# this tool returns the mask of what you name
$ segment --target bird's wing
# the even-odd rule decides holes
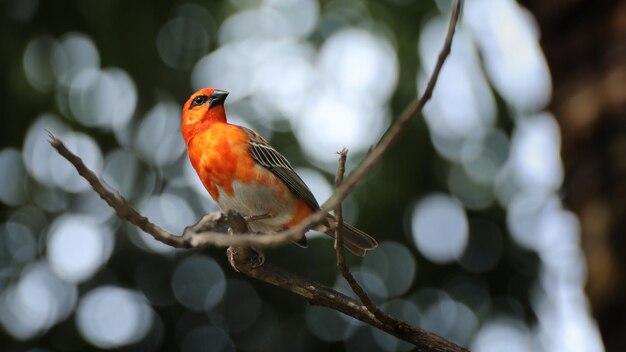
[[[268,143],[269,142],[255,132],[246,128],[242,127],[249,136],[250,152],[253,159],[260,165],[266,168],[284,182],[293,193],[300,198],[315,211],[320,208],[318,203],[309,188],[293,169],[288,160]]]

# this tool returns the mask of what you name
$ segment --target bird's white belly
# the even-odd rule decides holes
[[[251,231],[267,233],[270,232],[276,232],[282,230],[284,225],[291,221],[294,207],[294,198],[290,196],[288,197],[277,197],[278,189],[256,183],[243,184],[235,180],[232,185],[234,194],[230,195],[222,189],[218,187],[219,195],[219,200],[218,204],[223,211],[230,210],[234,210],[245,216],[256,216],[268,214],[272,216],[271,218],[253,221],[249,223]]]

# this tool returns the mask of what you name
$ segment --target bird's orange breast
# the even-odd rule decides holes
[[[257,183],[279,187],[284,187],[288,191],[281,181],[270,172],[258,166],[249,153],[249,145],[248,136],[240,127],[224,123],[217,123],[194,136],[188,143],[188,152],[192,164],[204,185],[216,202],[219,202],[219,189],[232,197],[234,192],[233,182],[237,181],[244,184]]]
[[[301,199],[295,196],[283,182],[270,171],[257,164],[250,154],[249,135],[238,126],[225,123],[215,123],[201,132],[197,133],[188,142],[188,151],[191,162],[205,187],[216,202],[223,208],[236,210],[244,215],[259,215],[268,213],[274,218],[266,220],[253,222],[253,230],[263,232],[277,231],[295,225],[314,211]]]
[[[250,158],[246,149],[247,143],[247,137],[243,131],[225,123],[218,123],[194,135],[188,142],[188,151],[190,160],[205,187],[216,201],[219,201],[218,187],[227,193],[232,195],[233,191],[232,184],[233,180],[239,180],[244,183],[254,179],[254,161]]]

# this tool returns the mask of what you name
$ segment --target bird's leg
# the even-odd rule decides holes
[[[252,268],[256,268],[262,266],[265,261],[265,256],[263,252],[252,247],[237,247],[231,246],[227,248],[227,254],[229,262],[234,269],[239,272],[238,265],[241,264],[248,265]],[[243,258],[244,262],[240,262]]]
[[[239,272],[239,269],[237,268],[238,264],[248,265],[252,268],[256,268],[262,266],[265,261],[265,256],[262,251],[251,246],[249,247],[239,247],[231,246],[227,248],[227,256],[231,265],[235,270]],[[236,235],[230,227],[228,230],[229,235]]]
[[[268,219],[273,217],[274,216],[270,213],[264,213],[266,214],[261,214],[246,216],[244,216],[245,221],[249,223],[252,222],[260,220]]]

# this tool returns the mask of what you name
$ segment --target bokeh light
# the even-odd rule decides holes
[[[161,58],[168,66],[178,69],[189,69],[195,61],[206,52],[209,46],[209,35],[204,27],[199,23],[193,19],[181,16],[173,19],[166,23],[161,29],[157,37],[157,47]],[[206,11],[198,6],[188,5],[194,7],[193,11]]]
[[[224,273],[218,264],[212,258],[201,256],[192,256],[181,262],[175,270],[172,277],[172,289],[176,298],[181,304],[189,309],[197,311],[211,309],[220,302],[226,290],[226,283]]]
[[[63,139],[66,146],[71,150],[80,150],[83,162],[93,170],[101,171],[103,160],[101,151],[92,137],[81,133],[67,132],[67,127],[58,121],[54,115],[46,114],[38,118],[30,127],[24,143],[23,152],[24,163],[29,173],[39,182],[47,186],[55,186],[68,192],[76,193],[91,189],[86,180],[79,176],[73,166],[51,148],[48,141],[49,137],[47,131]]]
[[[60,38],[55,44],[52,49],[51,60],[52,70],[57,82],[65,87],[69,87],[77,76],[85,70],[97,68],[100,66],[100,58],[98,50],[92,40],[87,36],[81,33],[68,33]]]
[[[135,292],[114,286],[102,286],[87,293],[81,300],[76,313],[76,323],[80,332],[86,340],[98,347],[108,349],[135,343],[142,339],[149,330],[151,326],[154,314],[151,308],[146,304],[145,299]]]
[[[74,283],[79,283],[88,279],[108,260],[113,248],[113,237],[110,229],[104,224],[96,222],[92,217],[67,214],[58,218],[52,223],[47,245],[47,259],[52,270],[60,277],[66,281]]]
[[[70,85],[69,100],[70,109],[77,120],[85,125],[93,127],[100,127],[104,129],[125,129],[135,109],[137,94],[134,83],[125,71],[113,68],[102,70],[94,68],[81,70],[72,80]]]
[[[516,181],[523,189],[532,189],[538,191],[544,190],[549,191],[558,189],[563,180],[563,168],[560,161],[560,134],[558,125],[550,114],[546,113],[539,115],[522,119],[513,137],[511,149],[511,157]]]
[[[182,234],[184,227],[195,222],[194,213],[186,202],[181,197],[168,193],[161,194],[146,198],[141,201],[138,206],[138,210],[153,221],[172,233],[177,235]],[[142,248],[147,249],[164,254],[172,254],[175,250],[171,247],[155,240],[152,236],[145,233],[139,229],[134,229],[135,236],[132,237],[134,243]]]
[[[494,352],[503,350],[517,352],[533,350],[537,347],[533,343],[530,333],[525,325],[521,322],[512,318],[503,316],[501,317],[495,317],[484,323],[474,339],[470,348],[475,351]]]
[[[317,171],[313,169],[307,168],[296,168],[295,171],[309,187],[317,200],[321,203],[328,199],[333,193],[333,189],[324,175]]]
[[[134,145],[138,155],[145,161],[155,166],[164,166],[173,162],[183,154],[185,147],[184,142],[178,134],[172,132],[179,130],[179,120],[180,108],[178,105],[170,103],[159,103],[149,111],[137,130],[134,140]]]
[[[336,84],[337,91],[344,92],[350,92],[358,96],[366,96],[376,104],[384,104],[391,96],[396,85],[398,77],[398,66],[394,49],[385,38],[373,35],[367,31],[356,29],[345,29],[334,34],[326,40],[320,52],[319,64],[323,74],[328,76],[327,81]]]
[[[27,340],[43,332],[69,316],[72,312],[76,303],[78,293],[76,287],[60,279],[43,262],[33,262],[24,269],[18,282],[14,285],[9,286],[3,293],[0,302],[0,320],[4,329],[14,337],[21,340]]]
[[[551,96],[551,87],[550,74],[544,57],[539,44],[539,32],[534,18],[513,0],[480,0],[468,2],[466,9],[464,21],[476,35],[474,37],[483,55],[487,74],[495,87],[511,107],[521,112],[537,111],[545,107]]]
[[[313,30],[316,23],[319,9],[319,5],[317,1],[313,0],[292,0],[288,1],[272,0],[261,1],[260,6],[244,10],[229,17],[222,25],[220,29],[220,42],[223,44],[235,41],[242,41],[256,37],[261,38],[306,37]]]
[[[370,253],[363,259],[363,266],[368,269],[377,273],[385,285],[389,296],[393,297],[402,295],[410,288],[415,278],[417,269],[415,259],[409,250],[403,245],[399,243],[390,241],[380,242],[376,251]]]
[[[347,146],[354,153],[365,150],[375,143],[387,126],[388,121],[379,101],[375,100],[362,101],[348,95],[342,97],[330,92],[314,96],[309,104],[305,104],[307,108],[301,120],[295,126],[295,132],[304,151],[310,156],[322,162],[335,162],[337,158],[336,154],[343,146]]]
[[[424,198],[416,205],[412,215],[412,224],[413,238],[417,247],[425,257],[434,262],[443,264],[456,260],[461,256],[468,242],[468,223],[466,215],[461,205],[457,200],[442,194],[434,194]]]
[[[67,129],[64,124],[60,122],[58,117],[52,114],[44,114],[36,119],[32,124],[25,138],[22,155],[24,160],[24,164],[30,175],[40,183],[49,186],[53,185],[49,161],[54,153],[50,148],[47,139],[46,129],[54,134],[59,135],[64,134]]]
[[[149,178],[145,177],[141,177],[139,162],[134,154],[128,151],[121,149],[117,149],[110,152],[105,156],[102,177],[105,182],[112,188],[117,190],[128,198],[130,198],[137,194],[137,181],[141,178],[144,184],[149,182]]]
[[[433,95],[431,102],[424,108],[425,117],[432,133],[449,140],[460,139],[476,136],[483,136],[491,127],[495,119],[495,104],[487,82],[481,70],[481,66],[475,49],[467,33],[461,28],[455,38],[454,48],[439,77],[439,84]],[[421,34],[421,39],[419,43],[419,53],[424,64],[418,78],[418,86],[423,89],[429,74],[436,61],[439,48],[446,32],[447,22],[444,18],[437,17],[426,24]]]
[[[279,114],[273,113],[258,117],[261,123],[281,119],[281,116],[298,121],[302,116],[302,108],[315,84],[315,74],[314,61],[315,50],[310,44],[290,39],[278,41],[266,42],[260,49],[258,54],[258,66],[263,68],[253,72],[250,83],[256,93],[252,98],[261,110],[265,106],[273,110],[277,110]],[[258,111],[253,114],[245,115],[260,115]]]
[[[52,48],[55,46],[55,40],[49,36],[42,36],[33,39],[29,42],[25,50],[23,60],[23,65],[25,74],[28,81],[32,86],[41,91],[46,92],[50,91],[55,86],[55,79],[53,75],[51,63]]]

